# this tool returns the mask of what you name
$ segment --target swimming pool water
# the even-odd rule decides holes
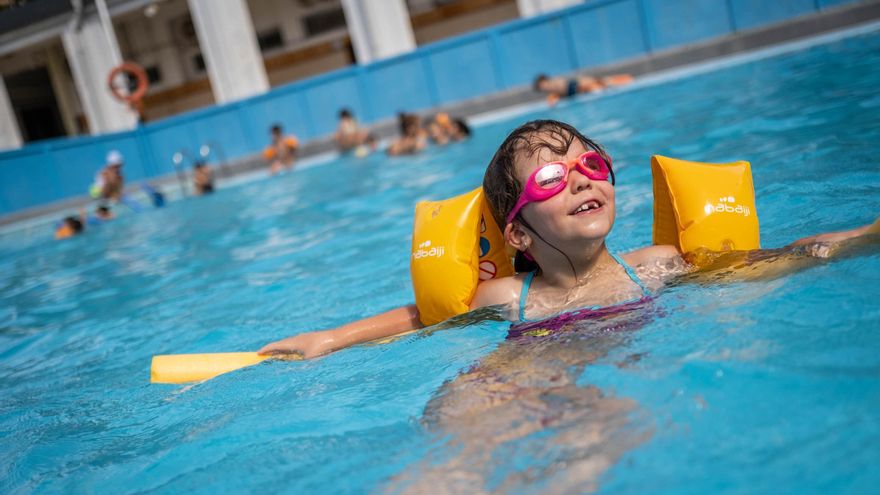
[[[650,244],[652,214],[649,157],[655,153],[703,161],[749,160],[752,164],[764,247],[780,246],[804,235],[867,224],[880,213],[880,36],[875,31],[795,52],[574,102],[478,127],[472,141],[408,158],[342,159],[226,189],[210,197],[173,202],[166,209],[126,216],[70,241],[50,242],[50,234],[0,238],[0,492],[177,493],[427,491],[658,493],[872,493],[880,483],[880,353],[880,255],[876,247],[775,280],[747,283],[677,285],[662,292],[646,312],[581,327],[559,338],[524,343],[505,341],[507,323],[475,319],[446,330],[407,336],[389,344],[357,347],[310,362],[268,362],[192,386],[149,385],[149,363],[153,354],[250,350],[292,333],[333,326],[413,301],[407,270],[414,202],[457,195],[476,186],[493,151],[509,130],[529,119],[547,117],[569,121],[606,146],[618,170],[617,221],[608,244],[619,252]],[[470,412],[488,404],[498,406],[480,415]]]

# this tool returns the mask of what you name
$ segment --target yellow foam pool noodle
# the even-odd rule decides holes
[[[654,203],[654,225],[653,244],[674,244],[683,252],[690,252],[700,248],[705,248],[715,251],[760,249],[759,224],[756,209],[750,164],[744,161],[722,164],[693,162],[655,155],[652,160]]]
[[[513,268],[505,247],[502,235],[493,218],[483,197],[482,188],[478,188],[470,192],[443,201],[424,201],[417,204],[413,232],[411,264],[411,275],[421,322],[426,325],[431,325],[468,311],[479,281],[513,275]]]
[[[151,383],[170,383],[174,384],[206,380],[227,372],[260,363],[271,357],[259,355],[254,352],[237,352],[235,353],[185,354],[169,355],[159,355],[153,356],[151,367]]]

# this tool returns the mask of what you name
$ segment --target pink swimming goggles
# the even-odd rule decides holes
[[[538,168],[529,176],[522,193],[516,204],[507,217],[506,222],[510,223],[524,206],[532,202],[544,201],[556,195],[564,189],[567,183],[570,172],[573,168],[591,180],[607,180],[610,173],[610,157],[607,162],[600,154],[594,151],[587,151],[581,155],[572,163],[557,161],[547,163]]]

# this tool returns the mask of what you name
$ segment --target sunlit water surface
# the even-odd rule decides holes
[[[50,234],[0,238],[0,492],[178,493],[423,491],[427,489],[625,493],[870,493],[880,486],[880,304],[880,253],[875,249],[768,282],[681,285],[666,289],[641,313],[583,325],[563,337],[518,342],[505,341],[508,325],[490,320],[402,338],[390,344],[355,348],[310,362],[269,362],[192,386],[149,385],[149,362],[153,354],[250,350],[289,334],[333,326],[413,301],[408,273],[410,232],[415,201],[461,194],[479,184],[485,164],[508,131],[528,119],[549,117],[569,121],[608,147],[618,169],[617,222],[608,244],[622,252],[651,243],[651,153],[705,161],[749,160],[752,164],[764,246],[780,246],[804,235],[867,224],[880,213],[880,35],[870,34],[668,82],[576,102],[478,127],[471,141],[409,158],[342,159],[222,190],[210,197],[177,201],[164,209],[129,215],[64,243],[50,241]],[[493,410],[469,415],[466,407],[511,399]]]

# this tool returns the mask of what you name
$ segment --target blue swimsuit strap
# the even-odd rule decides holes
[[[636,285],[640,287],[643,293],[643,296],[647,296],[650,295],[650,291],[639,278],[633,269],[616,254],[614,253],[610,253],[613,258],[623,267],[626,273]]]
[[[525,305],[528,292],[537,270],[534,270],[526,274],[521,291],[519,306],[519,321],[524,322],[528,321],[525,317]],[[623,267],[626,273],[630,278],[642,291],[644,296],[650,295],[650,291],[639,278],[633,269],[616,254],[610,253],[614,260]]]
[[[526,274],[521,291],[520,301],[519,308],[519,319],[522,323],[526,321],[525,316],[525,304],[527,296],[528,291],[534,277],[537,272],[537,270],[530,272]]]

